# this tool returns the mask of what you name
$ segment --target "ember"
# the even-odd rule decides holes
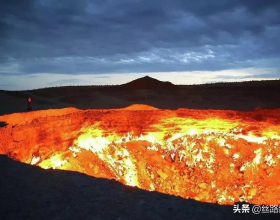
[[[280,204],[280,162],[280,128],[279,121],[280,117],[279,110],[266,111],[267,118],[261,121],[254,119],[256,115],[262,113],[261,110],[250,112],[214,111],[179,110],[173,111],[147,110],[144,115],[152,114],[150,119],[158,118],[147,125],[140,120],[148,120],[140,115],[144,112],[133,109],[131,110],[118,110],[107,114],[100,120],[84,124],[77,132],[76,137],[71,144],[54,152],[50,149],[40,150],[36,147],[36,154],[27,160],[20,157],[19,149],[14,147],[15,156],[2,147],[2,151],[14,158],[44,168],[62,169],[82,172],[93,176],[114,179],[124,184],[150,190],[211,203],[228,204],[244,201],[257,204]],[[119,119],[120,115],[126,113],[136,120],[137,126],[143,125],[142,130],[137,130],[134,124],[129,127],[127,123],[120,132],[121,125],[108,125],[108,120],[116,117],[115,122],[122,123]],[[96,110],[94,114],[100,114]]]

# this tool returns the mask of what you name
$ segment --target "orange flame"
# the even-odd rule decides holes
[[[168,194],[195,199],[200,201],[223,204],[232,204],[236,202],[249,202],[257,204],[267,204],[271,205],[280,204],[280,124],[280,110],[271,113],[258,111],[251,113],[227,111],[214,111],[184,110],[171,111],[149,110],[155,112],[153,118],[145,117],[143,112],[133,112],[135,122],[141,129],[131,124],[122,126],[123,121],[118,118],[114,121],[121,126],[109,126],[105,120],[112,121],[114,116],[107,114],[97,123],[86,122],[80,131],[78,136],[69,148],[46,153],[38,153],[25,162],[47,169],[51,168],[76,171],[103,178],[114,179],[124,184],[148,190],[153,190]],[[258,113],[265,118],[261,120],[257,118]],[[147,123],[143,119],[152,121]]]

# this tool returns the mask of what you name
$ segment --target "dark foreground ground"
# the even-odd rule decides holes
[[[233,206],[223,206],[184,199],[168,195],[131,188],[112,180],[100,179],[73,172],[54,170],[46,170],[11,160],[5,156],[0,155],[0,219],[34,219],[38,220],[45,219],[51,220],[66,219],[123,219],[145,219],[181,219],[210,220],[253,219],[280,219],[280,214],[273,215],[269,214],[256,215],[250,214],[233,214]],[[280,81],[255,82],[191,86],[173,86],[154,83],[148,77],[128,86],[104,87],[94,86],[49,88],[29,91],[0,91],[0,115],[26,111],[27,105],[26,101],[28,96],[32,97],[33,110],[40,110],[54,108],[75,107],[81,109],[99,109],[120,108],[135,104],[144,104],[165,109],[187,108],[196,109],[215,109],[252,110],[257,107],[266,108],[280,108]],[[5,122],[0,122],[0,126],[5,126]]]
[[[151,192],[125,186],[115,181],[104,179],[99,179],[82,174],[73,172],[56,170],[46,170],[11,160],[4,155],[0,155],[0,171],[1,175],[0,186],[0,199],[1,203],[0,210],[0,219],[32,219],[37,220],[46,219],[51,220],[68,219],[81,219],[86,220],[91,219],[115,219],[122,220],[131,219],[135,220],[162,219],[179,219],[208,220],[256,219],[280,219],[280,214],[263,214],[259,215],[247,214],[233,214],[233,206],[222,206],[215,204],[204,203],[192,200],[188,200],[155,192]]]
[[[52,108],[56,108],[75,107],[79,109],[99,109],[122,108],[134,104],[145,104],[164,109],[176,109],[180,108],[199,109],[213,109],[236,110],[252,110],[258,107],[265,108],[280,108],[280,80],[253,82],[229,83],[187,86],[167,85],[160,81],[156,81],[148,76],[134,81],[134,83],[117,86],[75,86],[48,88],[26,91],[0,91],[0,115],[18,112],[24,112],[27,108],[27,99],[29,95],[33,99],[32,104],[33,110],[40,110]]]

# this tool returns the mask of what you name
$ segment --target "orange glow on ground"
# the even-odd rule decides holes
[[[76,127],[74,138],[68,146],[53,146],[55,141],[48,147],[34,143],[29,143],[28,153],[27,148],[16,144],[5,145],[0,140],[1,153],[6,154],[15,159],[47,169],[51,168],[76,171],[93,176],[114,179],[124,184],[150,190],[211,203],[228,204],[245,201],[250,203],[275,205],[280,203],[280,109],[270,110],[257,110],[250,112],[199,110],[180,109],[175,111],[159,110],[151,107],[133,106],[126,109],[120,109],[105,112],[98,110],[74,111],[65,116],[64,120],[74,120],[68,123],[73,124],[75,120],[82,120],[81,124]],[[2,116],[2,120],[16,122],[15,115]],[[5,131],[11,129],[12,124],[0,130]],[[63,132],[63,127],[57,128],[55,132]],[[25,123],[34,123],[34,117],[29,120]],[[34,112],[29,114],[39,115]],[[47,110],[41,113],[47,114]],[[95,116],[99,119],[91,119]],[[42,142],[47,143],[45,138]],[[68,135],[65,139],[69,139]]]

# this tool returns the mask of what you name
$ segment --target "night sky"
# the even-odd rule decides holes
[[[9,90],[17,90],[68,85],[111,84],[121,84],[146,75],[165,81],[170,81],[176,84],[192,84],[213,82],[276,79],[280,79],[280,0],[91,0],[0,0],[0,89]]]

